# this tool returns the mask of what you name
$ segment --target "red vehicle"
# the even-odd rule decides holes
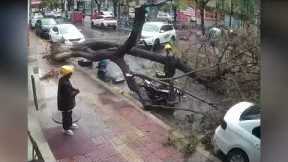
[[[80,11],[76,11],[72,12],[71,19],[73,24],[74,23],[83,23],[83,13]]]

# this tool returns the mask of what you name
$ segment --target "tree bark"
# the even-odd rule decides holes
[[[113,7],[114,17],[118,17],[117,9],[118,7],[119,2],[114,0],[113,1]]]
[[[202,3],[200,6],[200,11],[201,23],[201,27],[202,35],[205,35],[205,24],[204,20],[205,14],[204,16],[205,12],[204,14],[205,10],[205,9]]]

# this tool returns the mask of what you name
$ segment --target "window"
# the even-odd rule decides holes
[[[260,107],[256,105],[254,105],[250,107],[241,114],[240,119],[241,120],[251,120],[260,119],[260,114],[261,116],[260,111]]]
[[[168,31],[173,30],[173,26],[171,25],[165,25],[163,26],[162,26],[161,30],[165,31],[164,32]]]
[[[149,24],[145,24],[143,27],[143,31],[150,32],[154,32],[158,31],[159,33],[159,28],[155,25]]]
[[[102,19],[104,17],[102,16],[96,16],[96,19]]]
[[[261,139],[261,130],[259,125],[258,127],[256,127],[252,130],[252,134],[260,139]]]

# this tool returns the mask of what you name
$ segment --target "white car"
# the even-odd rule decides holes
[[[260,108],[256,105],[252,103],[248,102],[240,102],[229,109],[225,115],[221,125],[216,128],[213,140],[214,148],[216,152],[220,151],[225,154],[227,158],[227,162],[260,162],[260,147],[261,139],[260,141],[261,136],[260,127]]]
[[[152,46],[157,48],[161,46],[159,45],[170,41],[172,42],[176,41],[176,32],[172,24],[169,24],[165,22],[146,22],[143,26],[143,28],[141,34],[140,43],[144,43],[146,47],[147,46]]]
[[[94,26],[104,28],[111,27],[115,30],[117,26],[117,21],[112,15],[108,14],[103,14],[105,15],[100,15],[96,16],[96,18],[91,20],[91,27],[96,27]]]
[[[168,13],[164,12],[158,12],[157,17],[157,19],[161,20],[168,21],[172,22],[173,21],[173,17]]]
[[[50,29],[49,33],[50,39],[53,42],[61,42],[66,44],[67,45],[72,45],[76,43],[81,43],[85,41],[85,38],[83,34],[72,24],[58,24],[60,25],[55,25],[54,27]]]
[[[35,28],[35,25],[37,21],[38,20],[44,17],[43,16],[41,13],[34,13],[31,20],[31,27],[34,28]]]

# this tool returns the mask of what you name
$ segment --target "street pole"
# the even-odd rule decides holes
[[[93,10],[93,0],[90,0],[91,13],[90,20],[92,23]]]
[[[32,86],[33,94],[34,102],[36,110],[38,111],[38,102],[37,95],[36,92],[37,94],[36,89],[35,79],[33,75],[31,75]]]
[[[230,0],[230,13],[229,26],[231,29],[232,25],[232,21],[233,9],[234,5],[233,7],[234,3],[233,5],[233,0]]]

